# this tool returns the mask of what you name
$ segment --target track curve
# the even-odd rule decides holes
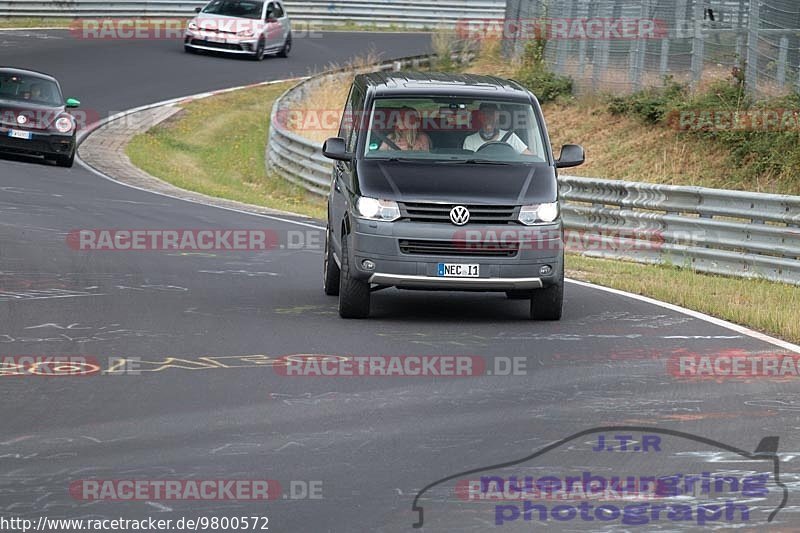
[[[784,352],[774,345],[676,311],[582,285],[567,285],[564,319],[558,323],[533,323],[525,319],[525,303],[483,294],[376,293],[370,321],[340,321],[334,301],[321,293],[321,252],[302,250],[196,255],[161,253],[81,253],[68,248],[65,235],[77,228],[266,228],[282,235],[303,225],[202,206],[119,186],[78,167],[66,170],[21,159],[0,158],[0,355],[36,354],[136,358],[145,370],[138,375],[1,379],[5,410],[0,435],[0,514],[27,517],[147,517],[269,515],[272,531],[407,531],[416,517],[410,510],[416,489],[473,465],[500,463],[594,425],[646,423],[691,432],[751,450],[758,435],[780,435],[782,450],[794,450],[797,443],[796,413],[800,402],[794,381],[677,381],[666,372],[666,359],[675,353]],[[372,47],[389,57],[419,54],[427,50],[429,39],[408,34],[325,33],[322,39],[296,40],[292,57],[256,63],[218,57],[185,55],[177,42],[77,41],[62,31],[0,32],[0,64],[47,71],[60,78],[65,92],[104,114],[179,96],[254,82],[306,74],[333,61],[341,62]],[[324,499],[265,503],[229,502],[85,502],[68,496],[69,482],[87,478],[248,479],[321,480]],[[248,355],[279,356],[287,354],[377,355],[440,354],[527,358],[527,375],[459,378],[305,378],[280,376],[264,358],[241,358]]]

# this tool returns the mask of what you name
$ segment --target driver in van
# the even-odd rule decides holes
[[[504,143],[509,145],[515,149],[518,153],[528,155],[532,154],[527,145],[511,130],[507,131],[498,128],[498,123],[500,108],[496,103],[484,102],[479,105],[479,113],[481,126],[479,130],[475,133],[466,137],[463,144],[463,149],[475,152],[488,143]]]

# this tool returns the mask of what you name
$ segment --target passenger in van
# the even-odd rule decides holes
[[[472,151],[476,151],[482,146],[487,143],[494,142],[503,142],[513,147],[518,153],[522,154],[531,155],[532,153],[524,142],[512,131],[501,130],[497,125],[499,117],[499,106],[494,103],[484,102],[479,105],[480,128],[477,132],[466,137],[463,144],[463,149]]]
[[[431,147],[431,141],[427,134],[419,131],[421,123],[421,118],[419,112],[415,109],[411,107],[404,107],[399,109],[394,124],[393,132],[388,134],[378,150],[382,151],[389,150],[414,151],[430,151]]]

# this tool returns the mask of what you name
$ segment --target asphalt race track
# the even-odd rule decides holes
[[[684,431],[751,452],[763,436],[780,436],[781,480],[789,488],[789,500],[772,524],[787,531],[800,527],[793,489],[796,482],[800,402],[796,379],[680,380],[668,373],[667,359],[678,354],[788,353],[781,347],[682,313],[594,288],[568,283],[563,321],[536,323],[527,319],[527,301],[507,301],[503,295],[386,291],[375,293],[371,320],[341,320],[336,313],[336,299],[322,294],[320,247],[206,254],[159,252],[80,252],[67,246],[66,234],[80,228],[201,228],[270,229],[283,238],[303,232],[306,239],[320,238],[319,224],[301,225],[288,218],[258,217],[172,199],[122,186],[77,166],[67,170],[25,158],[0,158],[0,355],[83,355],[106,366],[124,357],[137,371],[70,377],[0,376],[3,404],[0,428],[0,517],[175,519],[183,517],[268,516],[270,532],[354,532],[407,531],[418,518],[411,507],[417,491],[438,479],[473,468],[521,458],[554,441],[597,426],[647,426]],[[261,81],[304,75],[331,62],[341,63],[371,47],[388,58],[423,53],[429,38],[389,33],[327,33],[320,39],[296,39],[291,57],[254,62],[220,57],[186,55],[175,41],[80,41],[63,31],[0,32],[0,64],[46,71],[59,78],[66,93],[102,115],[174,97]],[[490,370],[509,358],[523,357],[527,372],[459,377],[286,377],[275,371],[275,359],[288,354],[367,355],[469,355],[484,358]],[[281,481],[282,492],[275,501],[89,501],[76,498],[67,490],[75,480],[92,479],[265,479]],[[459,525],[464,515],[431,531],[531,531],[535,523]],[[760,472],[751,461],[699,454],[713,468]],[[289,490],[292,481],[304,481],[321,488],[321,498],[304,498]],[[682,456],[650,452],[640,470],[656,469]],[[610,470],[623,467],[629,455],[609,452],[602,459]],[[575,449],[574,465],[590,465],[598,453]],[[653,523],[647,528],[698,529],[696,523]],[[581,522],[549,523],[553,530],[582,530]]]

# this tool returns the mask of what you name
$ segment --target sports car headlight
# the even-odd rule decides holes
[[[188,30],[194,31],[198,30],[198,26],[196,22],[194,21],[190,21],[187,26]]]
[[[56,129],[61,133],[66,133],[70,132],[73,128],[73,123],[69,118],[65,117],[61,117],[56,120],[55,125]]]
[[[400,212],[398,204],[394,201],[388,200],[381,200],[365,197],[360,197],[356,203],[356,210],[359,217],[371,220],[390,221],[397,220],[400,216]]]
[[[559,213],[558,202],[546,203],[522,206],[518,218],[519,222],[525,225],[530,225],[546,223],[550,223],[554,221],[558,218]]]

